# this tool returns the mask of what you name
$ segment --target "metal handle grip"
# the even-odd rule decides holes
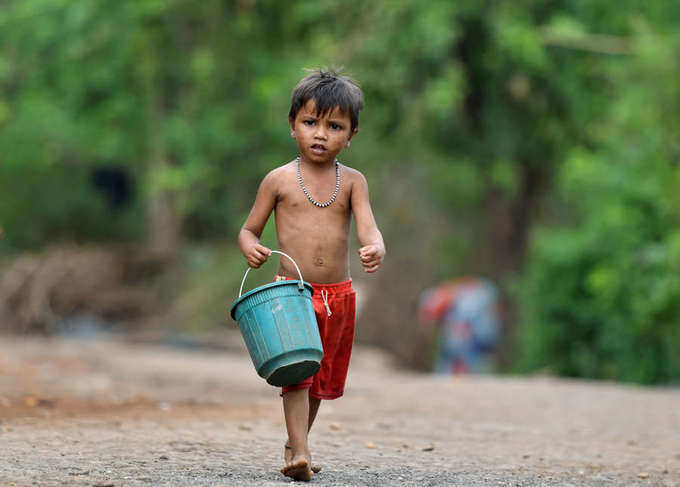
[[[302,275],[300,270],[294,259],[285,253],[277,250],[273,250],[270,252],[279,254],[284,256],[288,258],[294,265],[299,275],[300,279],[298,285],[300,291],[304,291],[304,283]],[[242,295],[242,290],[248,273],[251,269],[249,266],[243,277],[239,291],[239,299]]]

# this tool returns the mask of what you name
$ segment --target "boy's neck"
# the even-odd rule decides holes
[[[330,168],[334,168],[337,158],[335,157],[329,160],[325,161],[310,161],[305,159],[301,154],[299,157],[300,165],[303,168],[325,169]]]

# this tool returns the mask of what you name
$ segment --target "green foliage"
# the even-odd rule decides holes
[[[143,208],[150,195],[165,191],[176,195],[176,211],[191,239],[205,239],[236,231],[240,222],[235,217],[250,204],[255,187],[267,170],[294,154],[295,146],[287,135],[286,117],[289,92],[305,66],[344,65],[362,82],[368,105],[362,120],[362,133],[345,159],[357,159],[369,174],[390,161],[429,161],[432,198],[440,203],[443,214],[457,214],[461,205],[469,209],[451,225],[450,241],[464,237],[455,229],[473,225],[472,239],[485,236],[483,220],[468,214],[477,212],[488,192],[499,190],[509,206],[520,196],[527,166],[547,183],[584,117],[566,106],[591,106],[587,76],[572,71],[582,60],[575,55],[565,64],[543,45],[541,23],[557,17],[557,27],[577,23],[566,7],[547,9],[542,2],[483,6],[475,2],[349,2],[340,6],[334,2],[302,1],[287,5],[276,2],[203,2],[198,6],[179,0],[165,2],[10,0],[0,11],[0,80],[8,96],[0,101],[0,118],[4,124],[0,146],[7,149],[7,162],[29,172],[37,165],[51,164],[56,171],[70,172],[75,165],[84,171],[103,165],[127,166],[140,184],[138,207]],[[130,211],[132,228],[117,227],[99,237],[127,234],[145,226],[146,212]],[[41,239],[24,240],[22,231],[8,227],[8,238],[16,246],[41,246]],[[362,144],[363,133],[375,134],[374,145]],[[72,233],[92,233],[90,228],[75,227]],[[43,225],[38,211],[32,225]],[[13,220],[7,215],[0,214],[0,222]],[[52,197],[64,199],[57,187]]]
[[[77,166],[65,172],[54,166],[34,167],[30,170],[11,167],[4,168],[2,172],[4,177],[0,179],[0,194],[13,196],[0,198],[0,215],[3,215],[2,225],[6,231],[10,230],[12,243],[40,243],[56,241],[69,241],[78,243],[134,240],[139,234],[138,221],[135,217],[135,212],[140,210],[135,206],[123,212],[112,212],[108,201],[93,189],[89,181],[90,174]]]
[[[358,136],[340,160],[367,173],[376,212],[391,249],[426,256],[436,264],[429,281],[472,272],[500,280],[527,272],[521,286],[520,360],[522,370],[548,366],[563,374],[653,382],[678,380],[678,284],[676,278],[680,237],[676,231],[680,118],[677,107],[679,81],[677,25],[680,7],[676,2],[518,0],[514,2],[307,0],[279,2],[273,0],[137,1],[7,0],[0,7],[0,222],[6,233],[1,249],[39,248],[61,240],[90,241],[144,240],[149,224],[151,201],[159,195],[171,195],[174,213],[189,243],[186,259],[190,272],[181,307],[194,317],[204,308],[214,317],[222,310],[214,297],[233,285],[238,254],[214,242],[234,237],[252,203],[258,183],[269,170],[296,155],[286,122],[290,92],[306,67],[343,66],[360,81],[367,99]],[[111,166],[125,169],[135,181],[135,199],[126,208],[114,209],[91,183],[94,170]],[[276,245],[271,222],[264,237],[267,245]]]
[[[246,206],[253,189],[274,160],[287,152],[286,99],[303,62],[289,60],[285,44],[275,44],[285,25],[281,7],[242,3],[202,2],[200,6],[177,0],[166,2],[104,1],[68,2],[31,0],[8,2],[0,8],[0,81],[5,95],[0,98],[0,142],[5,203],[0,213],[9,244],[18,247],[38,247],[65,234],[81,239],[121,239],[145,227],[145,202],[155,192],[170,192],[176,196],[178,216],[187,223],[186,230],[201,239],[237,229],[236,215]],[[86,174],[101,166],[126,167],[138,182],[139,198],[124,215],[108,213],[109,227],[89,223],[101,221],[102,211],[89,200],[98,196],[88,186]],[[65,227],[55,235],[51,230],[55,222],[50,209],[41,205],[31,209],[31,214],[17,215],[18,210],[31,206],[16,181],[33,179],[33,172],[47,171],[58,179],[68,179],[70,174],[82,175],[72,180],[79,190],[64,185],[43,186],[46,201],[60,201],[63,214],[90,212],[85,219],[59,221]],[[22,228],[30,215],[31,229]]]
[[[635,57],[624,68],[619,66],[614,69],[627,82],[619,85],[616,100],[596,128],[597,149],[573,149],[558,178],[564,200],[573,211],[573,222],[568,226],[547,228],[537,233],[522,290],[523,323],[519,336],[519,366],[522,371],[545,367],[564,375],[653,383],[676,381],[680,379],[680,188],[680,174],[676,141],[678,119],[669,114],[668,101],[680,97],[680,64],[669,45],[680,47],[679,37],[658,37],[642,32],[637,36]]]

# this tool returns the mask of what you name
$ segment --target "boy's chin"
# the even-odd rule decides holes
[[[305,152],[303,155],[306,160],[312,162],[318,163],[322,163],[333,162],[338,154],[328,151],[323,152],[325,153],[320,154],[312,152]]]

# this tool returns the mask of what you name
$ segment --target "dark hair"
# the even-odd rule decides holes
[[[347,76],[341,75],[335,70],[329,70],[315,69],[299,81],[292,94],[289,118],[294,121],[298,112],[311,98],[315,101],[317,115],[323,116],[337,107],[343,112],[349,114],[351,122],[351,133],[359,126],[359,113],[363,106],[363,97],[357,82]]]

